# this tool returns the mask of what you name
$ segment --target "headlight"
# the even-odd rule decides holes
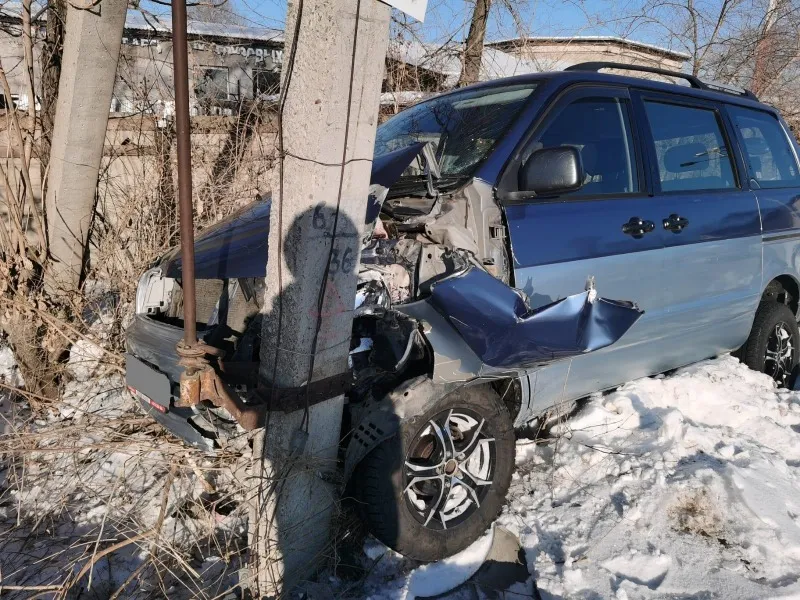
[[[140,279],[137,289],[136,298],[136,314],[156,314],[162,312],[169,304],[175,283],[173,279],[163,277],[160,267],[156,267],[145,272]]]

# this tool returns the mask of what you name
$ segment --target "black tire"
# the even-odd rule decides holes
[[[781,386],[785,386],[800,357],[800,334],[795,316],[786,305],[772,301],[764,301],[759,305],[749,337],[737,354],[742,361],[751,369],[768,374]],[[776,346],[779,328],[790,337],[783,339],[783,346]],[[781,360],[776,360],[775,354],[780,354]]]
[[[459,389],[440,400],[423,414],[413,416],[401,422],[399,433],[372,450],[359,465],[354,475],[354,489],[361,503],[364,517],[371,532],[384,543],[407,557],[422,561],[435,561],[462,551],[483,534],[502,509],[514,469],[515,453],[515,438],[511,416],[496,392],[488,384]],[[459,478],[472,484],[479,480],[473,472],[477,463],[484,469],[491,465],[486,477],[492,481],[491,485],[473,485],[479,505],[474,504],[471,495],[463,515],[441,522],[442,513],[419,508],[427,497],[433,506],[447,507],[437,503],[437,489],[447,490],[447,498],[453,500],[468,493],[465,487],[451,481]],[[442,455],[433,438],[433,423],[450,423],[448,441],[454,440],[451,455],[465,458],[446,460],[448,455]],[[423,464],[441,463],[441,482],[437,480],[414,483],[416,474],[431,475],[433,467],[419,467]],[[412,471],[406,460],[417,468],[425,471]],[[431,458],[419,458],[427,450]],[[425,523],[425,514],[432,515]],[[418,504],[413,505],[412,493]]]

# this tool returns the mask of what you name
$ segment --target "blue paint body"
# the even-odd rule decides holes
[[[796,285],[800,275],[800,186],[761,190],[745,159],[744,142],[729,114],[729,106],[758,109],[786,126],[774,110],[749,98],[633,78],[575,71],[520,77],[483,84],[475,87],[511,85],[535,80],[538,85],[515,121],[472,175],[496,187],[505,216],[513,285],[528,296],[527,305],[515,291],[476,268],[434,286],[430,301],[485,365],[518,372],[522,380],[523,404],[517,422],[522,423],[550,406],[738,348],[746,339],[764,289],[775,277]],[[625,194],[504,201],[500,192],[514,182],[512,166],[552,113],[573,96],[593,94],[622,99],[628,108],[637,166],[638,190]],[[730,190],[661,192],[655,148],[645,108],[648,99],[666,103],[683,103],[715,111],[730,150],[736,182]],[[256,277],[264,274],[270,203],[260,203],[197,238],[198,277]],[[420,149],[409,147],[374,161],[379,175],[374,181],[387,187]],[[588,276],[594,276],[600,295],[634,301],[644,313],[602,302],[587,312],[583,291]],[[654,222],[656,228],[640,237],[623,234],[622,225],[634,217]],[[689,225],[678,233],[661,226],[672,213],[688,219]],[[172,255],[166,262],[168,276],[179,274],[179,257]],[[788,133],[795,163],[799,147]]]
[[[777,117],[775,111],[745,98],[681,88],[681,100],[718,110],[731,146],[739,183],[734,189],[716,191],[660,192],[653,151],[647,147],[649,127],[639,97],[676,98],[674,86],[620,77],[604,77],[602,83],[581,75],[581,83],[626,90],[624,95],[631,98],[643,171],[640,194],[615,197],[532,200],[505,206],[516,286],[528,294],[534,308],[574,294],[591,274],[603,295],[634,300],[645,313],[617,343],[603,349],[529,371],[523,378],[527,394],[517,422],[521,423],[550,406],[618,385],[633,378],[651,375],[734,350],[747,339],[763,291],[769,282],[778,277],[796,282],[800,274],[800,218],[800,188],[758,189],[743,158],[741,139],[725,115],[727,104],[760,109]],[[558,76],[540,90],[525,121],[514,126],[515,149],[530,131],[534,140],[538,121],[570,92],[564,91],[574,80]],[[503,157],[491,156],[481,170],[481,176],[501,183],[505,166],[513,155],[513,148]],[[653,221],[657,228],[638,239],[623,234],[620,226],[633,216]],[[673,213],[689,219],[689,226],[676,234],[657,225]]]
[[[257,278],[265,276],[268,254],[268,236],[270,220],[271,196],[248,205],[232,215],[203,231],[195,240],[195,270],[197,279]],[[374,158],[371,174],[371,184],[388,188],[395,182],[419,153],[425,144],[418,143]],[[181,278],[181,262],[180,247],[176,247],[163,257],[161,266],[166,276],[172,278]],[[374,222],[380,211],[381,203],[370,201],[365,217],[366,223]]]
[[[271,198],[252,203],[222,221],[203,231],[195,240],[195,271],[197,279],[217,279],[263,277],[266,273],[268,235],[270,219]],[[182,261],[179,246],[169,252],[162,260],[161,267],[167,277],[180,278]]]

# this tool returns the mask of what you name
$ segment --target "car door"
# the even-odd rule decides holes
[[[658,341],[663,334],[662,322],[666,308],[662,258],[663,230],[655,225],[665,209],[657,200],[649,196],[636,125],[628,92],[623,87],[590,87],[582,86],[562,94],[533,128],[531,138],[521,154],[520,165],[526,156],[539,148],[566,145],[579,147],[585,173],[584,185],[577,191],[555,197],[520,197],[521,191],[511,195],[515,201],[503,201],[508,226],[516,287],[526,292],[533,307],[539,307],[583,290],[589,277],[593,277],[599,294],[608,298],[635,301],[646,313],[614,346],[535,371],[528,376],[527,387],[533,396],[528,413],[532,414],[562,400],[575,398],[659,370]],[[503,182],[515,180],[504,175]]]
[[[644,137],[649,155],[656,196],[665,210],[657,216],[659,228],[664,236],[664,264],[665,298],[668,308],[664,323],[667,334],[660,349],[665,362],[677,367],[735,349],[747,338],[761,293],[761,224],[756,196],[742,182],[743,168],[722,106],[717,103],[675,95],[643,92],[634,94],[634,101],[643,113],[646,124]]]
[[[789,274],[797,278],[800,250],[797,243],[800,236],[800,170],[794,145],[787,127],[773,111],[739,106],[727,106],[726,110],[732,122],[747,164],[750,186],[757,198],[762,219],[763,253],[763,267],[762,288],[775,277]]]

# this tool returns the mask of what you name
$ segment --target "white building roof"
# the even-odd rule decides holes
[[[191,36],[211,37],[261,41],[281,44],[285,41],[283,31],[268,28],[237,25],[233,24],[213,23],[193,20],[189,20],[187,24],[187,33]],[[135,10],[128,10],[125,26],[126,30],[158,32],[167,34],[171,32],[172,25],[170,15],[155,15]]]
[[[234,24],[212,23],[194,20],[189,20],[187,24],[187,33],[191,36],[198,36],[259,41],[280,44],[284,43],[284,31],[263,27],[243,26]],[[125,30],[170,34],[172,28],[171,17],[169,13],[158,15],[130,8],[127,12]],[[0,1],[0,16],[15,19],[20,19],[22,10],[22,3],[17,0]],[[34,1],[32,5],[32,14],[42,21],[46,20],[46,14],[41,3]]]
[[[490,41],[486,42],[487,46],[521,45],[532,44],[561,43],[578,44],[601,43],[625,46],[638,49],[645,52],[654,53],[670,57],[679,60],[687,60],[692,57],[689,54],[656,45],[616,36],[525,36]]]
[[[445,86],[452,86],[456,84],[460,75],[462,67],[462,46],[458,44],[451,44],[443,46],[431,44],[426,44],[415,40],[402,42],[394,41],[389,43],[388,56],[392,59],[416,67],[428,70],[445,76]],[[479,78],[482,81],[542,71],[533,61],[523,59],[497,49],[486,46],[482,56],[481,72]]]
[[[504,51],[499,48],[528,44],[532,45],[554,43],[577,43],[610,44],[622,46],[683,61],[689,59],[689,55],[645,43],[612,36],[596,36],[554,37],[541,37],[517,38],[487,42],[484,49],[479,79],[483,81],[524,74],[562,70],[574,63],[565,58],[564,60],[544,59],[538,60],[534,52],[532,58],[524,58]],[[408,65],[428,70],[445,76],[444,86],[455,86],[462,70],[462,44],[451,43],[445,46],[425,43],[415,40],[409,41],[390,41],[388,52],[390,58]]]
[[[486,42],[483,54],[479,79],[483,81],[517,75],[562,69],[572,63],[551,60],[537,61],[536,57],[524,58],[505,52],[499,48],[512,46],[553,44],[608,44],[626,47],[679,60],[686,60],[690,58],[688,54],[646,43],[615,36],[540,36],[511,38]],[[462,44],[452,43],[443,45],[424,43],[418,40],[402,41],[393,40],[389,42],[388,57],[397,61],[444,75],[446,86],[453,86],[457,83],[462,67]],[[284,32],[276,29],[189,20],[187,33],[191,36],[249,40],[284,44]],[[171,34],[171,19],[168,13],[160,15],[129,9],[126,18],[125,30]],[[0,15],[19,19],[22,4],[17,0],[9,0],[0,4]],[[33,12],[43,14],[39,2],[34,2]]]

